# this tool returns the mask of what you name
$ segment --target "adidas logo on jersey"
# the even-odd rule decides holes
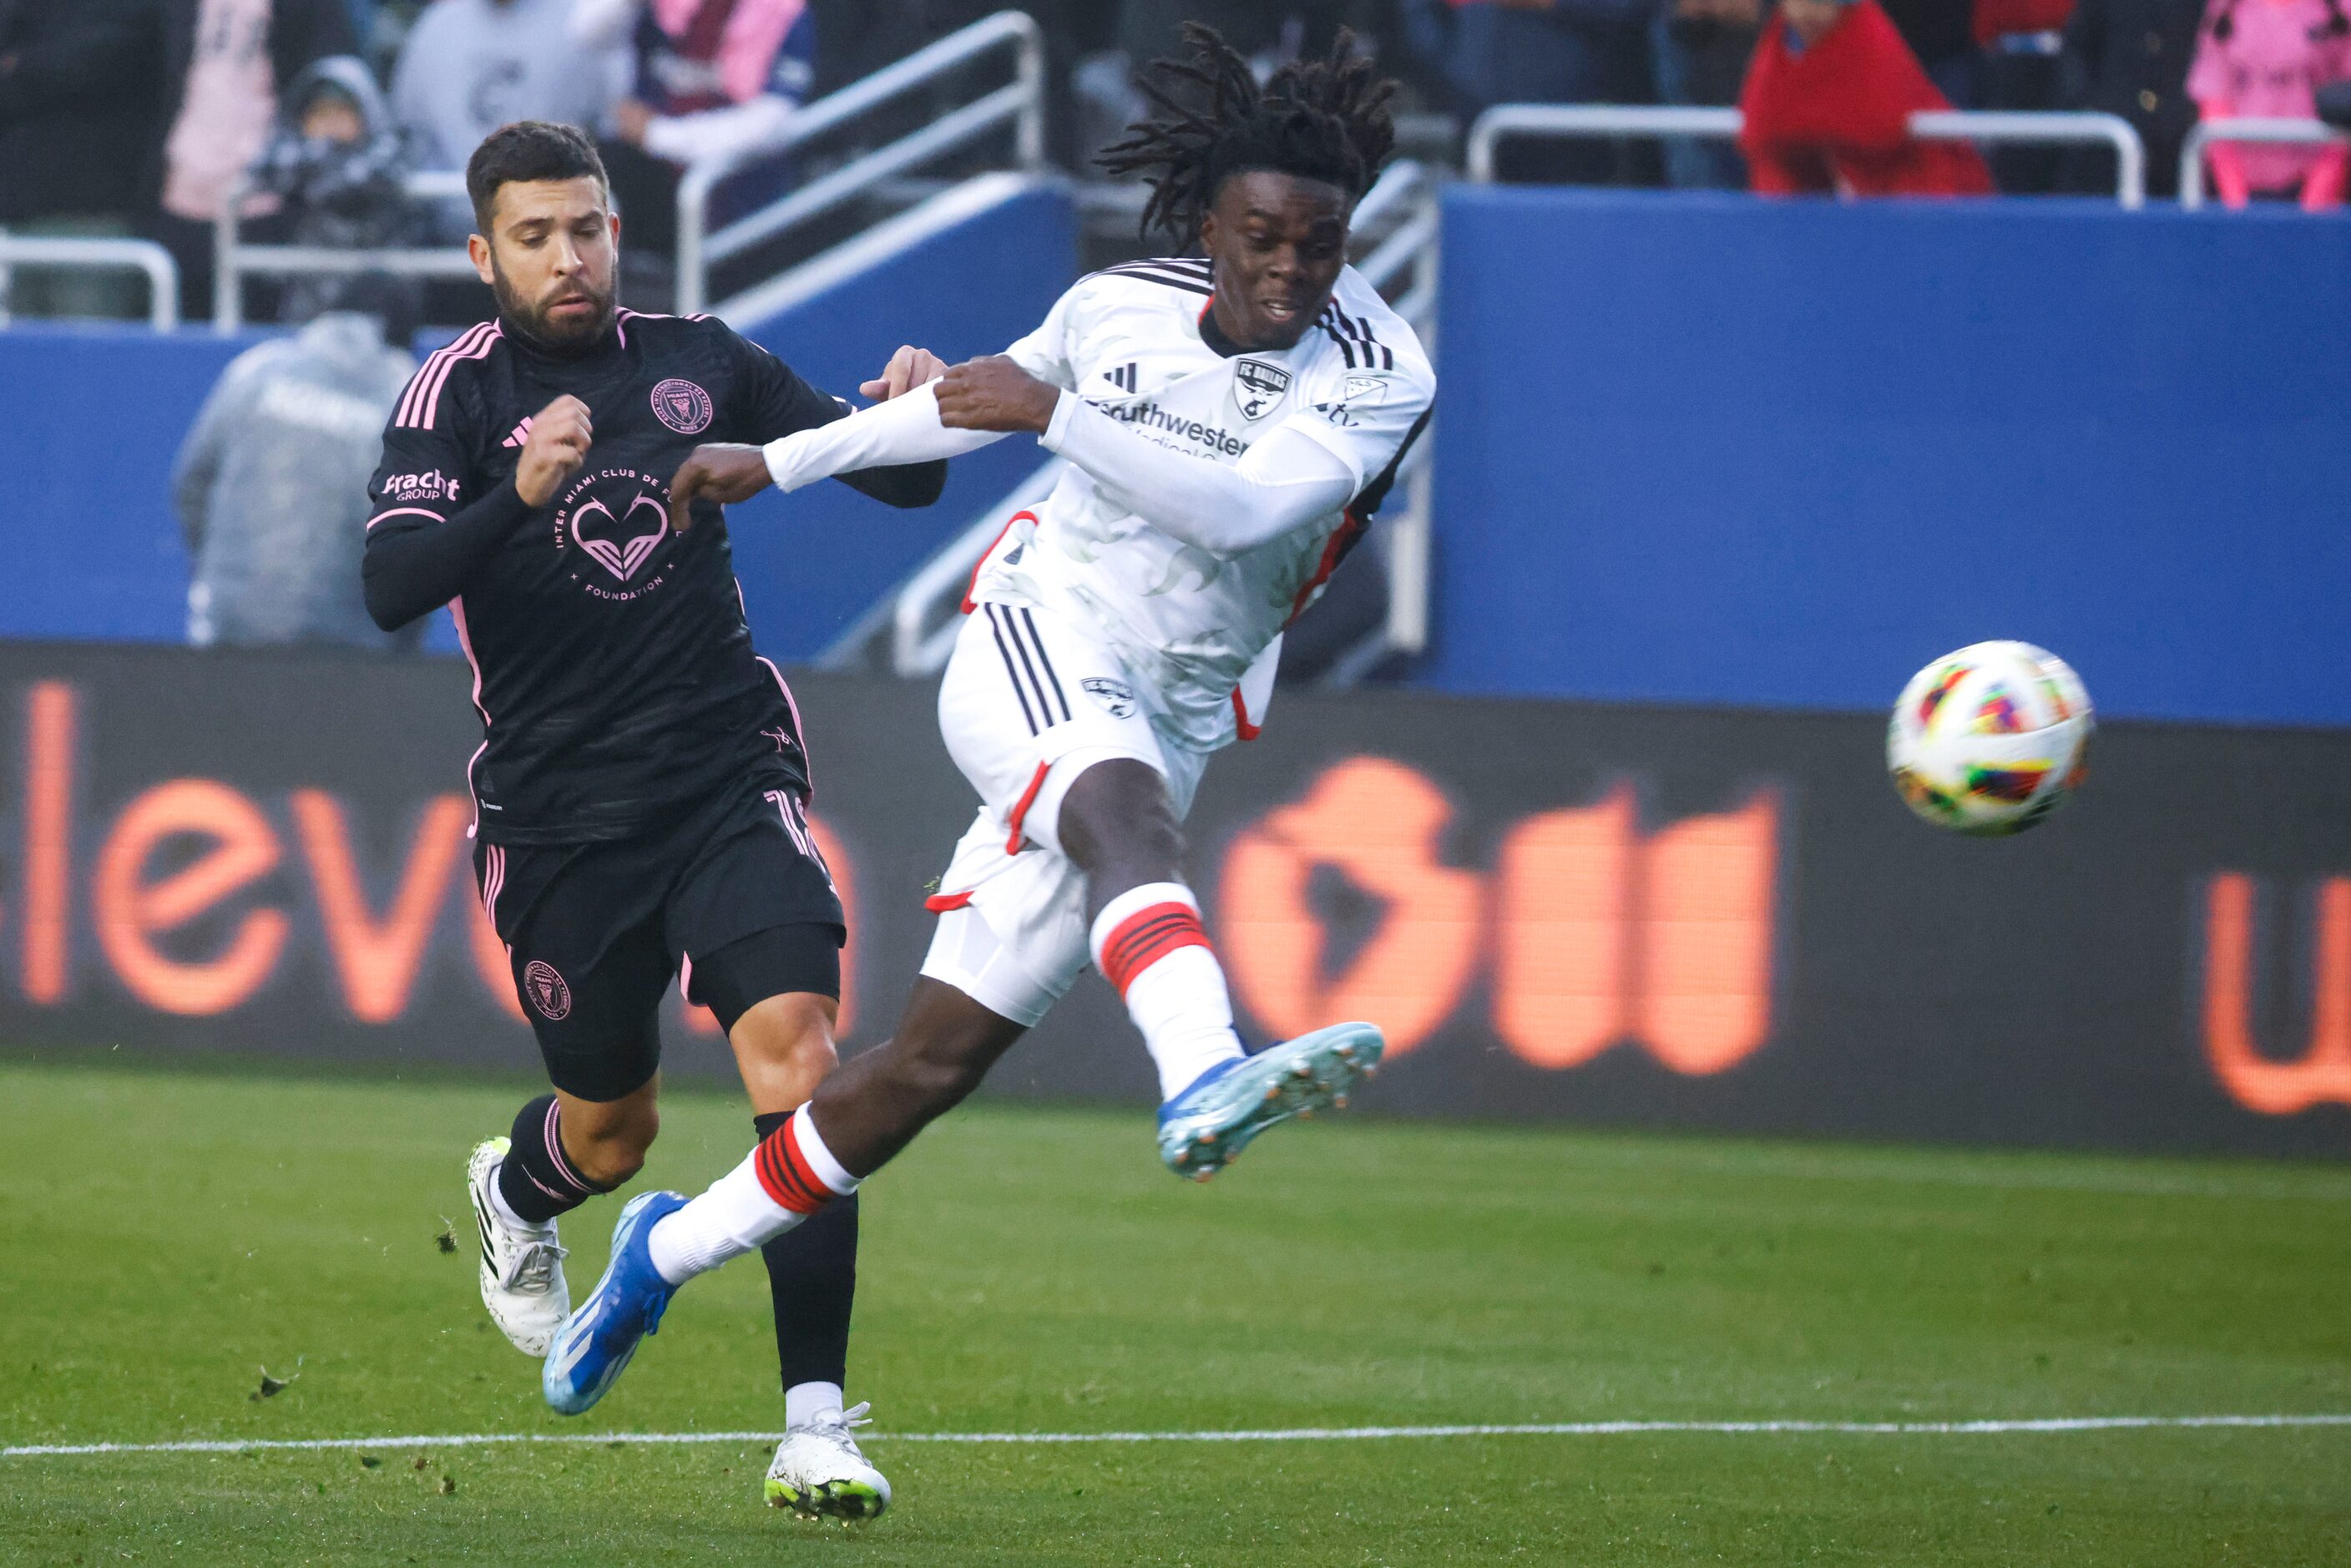
[[[1102,377],[1126,394],[1133,395],[1139,390],[1139,376],[1137,363],[1129,362],[1103,372]]]

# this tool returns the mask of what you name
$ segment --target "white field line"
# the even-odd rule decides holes
[[[1056,1445],[1105,1443],[1336,1441],[1492,1437],[1593,1437],[1693,1434],[1743,1436],[1991,1436],[2161,1429],[2351,1427],[2351,1413],[2061,1417],[1932,1422],[1737,1421],[1606,1421],[1535,1424],[1313,1427],[1241,1430],[1008,1433],[969,1432],[862,1433],[860,1441],[983,1445]],[[407,1449],[532,1444],[675,1446],[717,1444],[768,1444],[781,1440],[780,1432],[723,1431],[689,1433],[521,1433],[393,1436],[370,1438],[244,1439],[0,1447],[0,1458],[125,1454],[235,1454],[267,1451]]]

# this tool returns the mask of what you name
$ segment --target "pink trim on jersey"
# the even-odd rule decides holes
[[[492,721],[482,702],[483,676],[481,666],[470,642],[469,629],[461,597],[447,601],[461,648],[473,672],[472,700],[486,728]]]
[[[482,699],[483,677],[481,666],[471,643],[468,627],[461,597],[449,601],[448,606],[462,651],[472,671],[473,678],[472,701],[482,719],[486,731],[492,722]],[[475,779],[475,769],[487,747],[486,737],[469,759],[465,771],[469,794],[475,802],[475,821],[468,831],[469,838],[477,835],[481,814],[481,799]]]
[[[448,520],[444,515],[422,507],[401,507],[388,510],[379,514],[368,520],[366,527],[370,531],[379,523],[402,515],[414,515],[426,517],[441,522]]]
[[[813,800],[814,789],[812,759],[796,699],[778,667],[764,656],[754,654],[757,662],[766,667],[779,687],[791,715],[794,732],[801,747],[803,773],[806,779],[808,798]],[[738,579],[738,600],[740,596],[740,586]]]
[[[433,355],[413,381],[393,423],[396,428],[434,429],[439,399],[447,381],[458,362],[486,358],[502,336],[502,325],[494,321],[477,326],[458,340]]]

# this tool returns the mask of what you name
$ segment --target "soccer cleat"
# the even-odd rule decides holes
[[[892,1495],[888,1481],[862,1454],[852,1429],[869,1424],[864,1418],[870,1406],[861,1403],[845,1411],[825,1410],[810,1423],[788,1428],[763,1483],[766,1500],[771,1508],[789,1509],[803,1519],[837,1519],[846,1522],[873,1520],[888,1508]]]
[[[504,1218],[492,1198],[490,1186],[510,1148],[510,1139],[501,1135],[482,1142],[472,1151],[467,1170],[467,1190],[481,1240],[479,1280],[482,1300],[493,1321],[519,1351],[541,1358],[569,1310],[568,1288],[561,1264],[567,1253],[559,1243],[556,1224],[519,1225]]]
[[[1273,1046],[1258,1054],[1219,1063],[1163,1105],[1159,1113],[1159,1149],[1164,1163],[1177,1175],[1204,1181],[1236,1158],[1244,1147],[1267,1128],[1327,1106],[1341,1106],[1358,1080],[1374,1071],[1384,1050],[1384,1035],[1374,1024],[1353,1022],[1332,1026]]]
[[[592,1407],[625,1369],[644,1335],[654,1333],[674,1288],[653,1268],[647,1241],[654,1222],[687,1203],[684,1196],[670,1191],[653,1191],[639,1196],[625,1204],[612,1235],[611,1263],[589,1296],[557,1332],[543,1367],[542,1388],[546,1402],[560,1414],[579,1415]]]

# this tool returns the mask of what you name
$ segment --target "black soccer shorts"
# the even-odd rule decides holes
[[[623,1098],[651,1080],[660,1064],[658,1009],[674,974],[683,978],[688,999],[710,1007],[726,1030],[761,999],[794,991],[838,997],[845,925],[842,906],[797,792],[747,783],[681,806],[669,821],[637,837],[605,842],[538,846],[476,844],[474,862],[485,904],[508,953],[517,992],[556,1089],[600,1103]]]

